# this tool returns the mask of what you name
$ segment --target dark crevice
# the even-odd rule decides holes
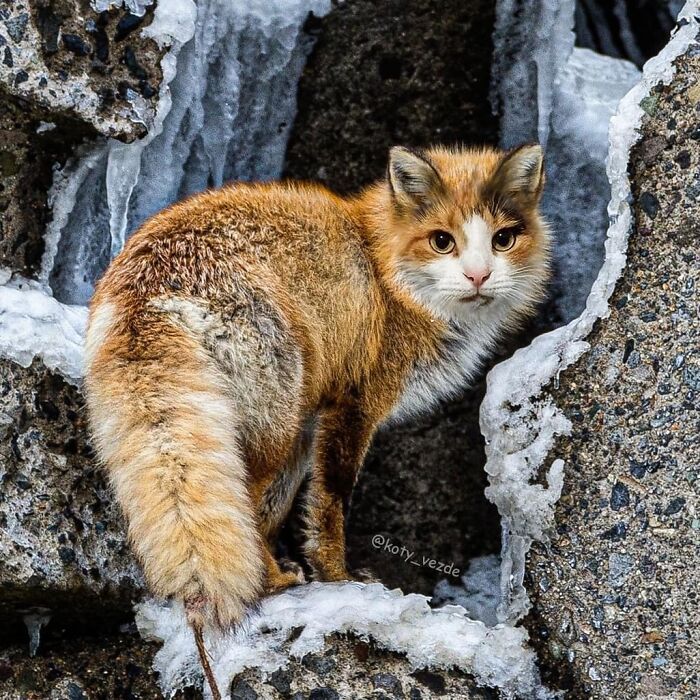
[[[677,9],[680,3],[669,0],[577,0],[575,29],[578,46],[591,49],[599,53],[628,60],[641,67],[645,61],[654,56],[668,43],[670,33],[675,25]]]

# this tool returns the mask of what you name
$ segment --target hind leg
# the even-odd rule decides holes
[[[353,578],[346,568],[345,545],[345,518],[349,509],[351,494],[376,425],[370,413],[355,401],[349,400],[327,409],[321,417],[314,449],[315,461],[307,496],[305,512],[307,541],[305,545],[305,555],[318,580],[327,581],[347,580]]]
[[[299,585],[306,582],[302,571],[283,571],[269,547],[265,547],[263,553],[266,570],[265,588],[265,592],[269,594],[281,591],[291,586]]]
[[[261,534],[266,544],[264,555],[266,571],[266,592],[278,591],[290,586],[304,583],[305,579],[302,568],[290,560],[281,566],[275,557],[277,534],[288,515],[298,491],[309,471],[309,452],[313,437],[312,428],[304,428],[295,440],[286,460],[286,466],[265,482],[259,484],[253,493],[259,520]]]

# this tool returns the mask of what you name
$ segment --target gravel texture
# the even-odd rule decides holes
[[[231,688],[230,700],[429,700],[436,698],[455,700],[497,700],[500,696],[496,691],[476,688],[470,677],[451,671],[412,671],[404,657],[379,649],[373,644],[344,636],[331,636],[324,652],[290,660],[287,667],[265,676],[256,671],[246,671],[235,680]],[[24,647],[16,645],[0,650],[0,700],[155,700],[162,697],[157,688],[157,675],[150,670],[157,645],[145,643],[135,634],[127,631],[118,636],[84,638],[71,641],[47,638],[36,658],[29,658]],[[176,700],[199,698],[202,694],[192,688],[176,694]]]
[[[534,606],[528,623],[552,685],[569,689],[569,698],[692,698],[700,696],[698,567],[700,563],[700,414],[700,323],[699,281],[700,132],[700,52],[695,49],[677,60],[678,72],[670,87],[657,89],[647,101],[641,141],[630,157],[636,226],[629,243],[628,264],[612,298],[610,316],[598,324],[588,339],[592,349],[561,375],[551,394],[573,424],[571,437],[560,439],[546,463],[559,456],[566,461],[565,489],[556,511],[557,532],[550,546],[532,549],[527,569],[527,584]]]
[[[0,89],[59,115],[72,116],[91,125],[98,133],[129,141],[145,134],[144,122],[154,111],[161,77],[160,64],[162,52],[154,41],[142,39],[136,29],[151,23],[152,9],[139,21],[124,10],[117,9],[97,14],[86,0],[15,0],[0,7]]]

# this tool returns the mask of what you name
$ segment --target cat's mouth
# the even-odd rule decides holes
[[[493,301],[493,297],[492,297],[477,293],[461,297],[460,301],[466,303],[475,303],[482,306],[488,304]]]

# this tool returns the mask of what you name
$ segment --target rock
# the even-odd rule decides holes
[[[142,588],[142,579],[127,545],[122,522],[86,441],[83,404],[79,392],[38,362],[26,369],[0,358],[0,622],[10,635],[24,634],[22,618],[41,608],[51,620],[48,628],[96,627],[123,620]],[[17,0],[0,11],[0,266],[5,283],[9,272],[39,278],[44,247],[43,234],[50,217],[49,198],[55,171],[65,165],[84,142],[107,136],[129,142],[145,133],[144,123],[152,119],[161,77],[160,63],[164,52],[155,42],[128,32],[128,13],[120,8],[98,14],[80,0]],[[137,89],[147,83],[152,93],[137,104],[121,98],[126,84]],[[152,9],[138,22],[144,26],[152,21]],[[119,59],[128,50],[129,64]]]
[[[578,0],[576,15],[576,32],[578,45],[593,49],[600,53],[633,61],[641,68],[645,60],[658,54],[665,44],[668,36],[675,25],[677,14],[684,3],[673,0],[621,0],[613,4],[606,0]]]
[[[47,110],[55,116],[67,117],[89,125],[93,131],[103,135],[130,141],[145,134],[145,124],[153,117],[156,103],[155,93],[146,98],[142,105],[131,101],[117,87],[123,83],[130,85],[138,92],[138,81],[134,82],[128,67],[118,60],[123,48],[111,50],[112,43],[126,39],[125,23],[129,13],[121,9],[97,14],[89,5],[78,0],[54,0],[48,3],[37,0],[15,0],[0,14],[0,46],[3,56],[0,66],[0,94],[9,93],[29,104],[32,110]],[[128,36],[130,49],[139,56],[139,62],[152,85],[158,85],[162,78],[160,63],[164,51],[153,40],[145,39],[135,33]],[[150,23],[154,12],[152,7],[147,10],[145,22]]]
[[[19,0],[0,13],[0,201],[0,265],[27,276],[37,276],[44,247],[42,236],[49,217],[47,197],[56,169],[63,167],[82,142],[103,135],[129,142],[143,135],[155,112],[157,90],[162,78],[160,64],[164,51],[153,41],[124,31],[130,14],[116,9],[98,14],[77,0],[55,0],[51,2]],[[138,23],[146,25],[152,20],[152,8]],[[121,60],[127,50],[131,61]]]
[[[132,603],[142,592],[142,580],[127,543],[122,520],[86,441],[83,402],[77,390],[36,362],[28,370],[8,361],[0,361],[0,593],[0,626],[21,631],[23,615],[37,606],[48,609],[52,627],[98,627],[128,617]]]
[[[285,668],[268,675],[256,670],[244,671],[233,683],[230,694],[231,700],[272,700],[286,698],[304,700],[344,700],[348,698],[406,698],[410,700],[431,700],[436,697],[457,700],[497,700],[500,696],[496,691],[476,688],[470,676],[453,671],[413,671],[403,656],[377,648],[374,644],[343,636],[335,635],[328,638],[324,655],[334,661],[333,671],[320,680],[309,671],[304,661],[292,658]],[[97,698],[140,698],[144,700],[157,700],[162,698],[152,666],[157,647],[132,634],[71,639],[47,638],[38,657],[30,658],[25,647],[13,644],[0,650],[0,696],[5,700],[24,700],[28,697],[56,700],[78,700]],[[198,697],[192,689],[175,694],[175,700]]]
[[[394,144],[420,146],[437,142],[496,143],[497,127],[489,106],[489,77],[494,0],[479,0],[472,2],[425,0],[374,2],[370,0],[347,0],[307,28],[319,37],[299,84],[299,109],[287,152],[286,177],[321,180],[339,192],[352,192],[384,175],[388,150]],[[429,594],[444,574],[428,566],[415,566],[372,545],[374,535],[383,535],[420,557],[461,568],[472,556],[499,551],[501,530],[495,508],[484,499],[483,446],[478,426],[478,409],[485,388],[480,383],[462,399],[435,414],[380,433],[368,457],[353,498],[348,535],[349,558],[353,567],[369,567],[388,585]]]
[[[700,145],[693,137],[698,117],[696,102],[689,96],[700,70],[700,55],[693,51],[676,61],[678,72],[670,85],[654,91],[655,110],[643,119],[642,140],[633,150],[630,167],[636,224],[630,238],[626,267],[611,300],[609,316],[598,323],[588,339],[591,349],[559,376],[558,387],[548,390],[573,424],[571,436],[559,439],[545,463],[561,457],[566,462],[564,490],[556,509],[556,533],[550,546],[534,546],[527,563],[526,584],[533,605],[528,624],[549,684],[569,691],[569,698],[697,697],[700,669],[694,620],[700,619],[695,572],[700,564],[694,515],[700,506],[697,429],[700,392],[683,368],[697,372],[700,337],[700,302],[694,281],[699,267],[697,202],[687,192],[695,173],[676,166],[679,160],[698,162]],[[648,142],[661,136],[670,146],[653,162],[645,158]],[[545,577],[551,585],[544,588],[537,583]]]
[[[300,82],[298,96],[299,109],[288,148],[286,175],[299,178],[321,180],[340,192],[350,192],[384,175],[388,148],[400,143],[417,147],[437,143],[496,143],[498,126],[491,112],[489,100],[490,61],[495,1],[476,0],[466,3],[455,0],[388,0],[379,3],[368,0],[349,0],[339,4],[326,16],[309,27],[319,38]]]
[[[452,698],[456,700],[465,700],[475,698],[498,698],[499,694],[494,690],[477,688],[468,675],[452,671],[413,671],[404,656],[380,649],[376,645],[347,636],[333,635],[327,639],[322,658],[332,661],[332,669],[323,675],[323,679],[308,671],[308,656],[300,660],[292,658],[284,670],[275,673],[284,675],[283,690],[279,689],[279,674],[267,678],[258,670],[247,670],[234,683],[234,696],[243,683],[251,698],[273,698],[282,697],[315,700],[343,700],[347,698],[366,698],[411,699]]]

